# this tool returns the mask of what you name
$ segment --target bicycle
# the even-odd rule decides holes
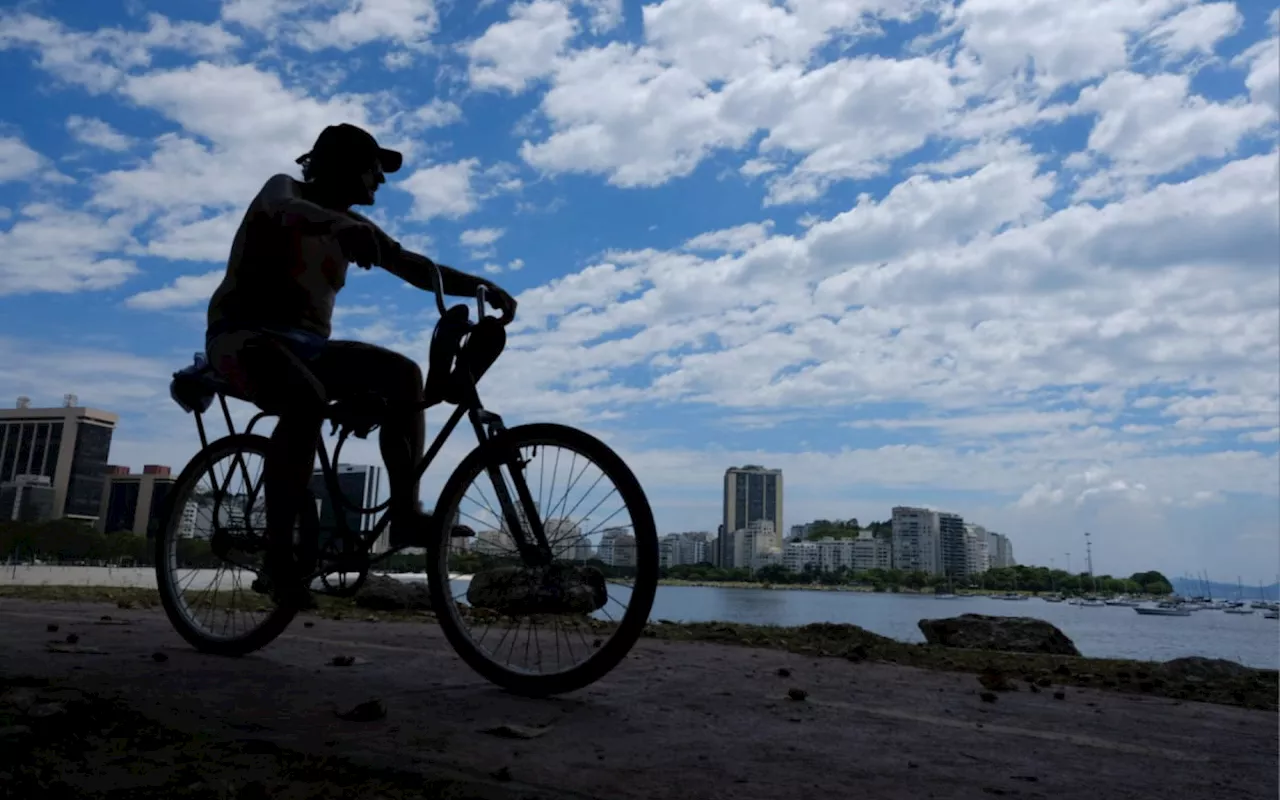
[[[422,410],[447,401],[456,407],[415,468],[420,479],[465,415],[479,440],[444,484],[426,532],[426,576],[432,609],[451,646],[467,664],[491,682],[521,695],[546,696],[576,690],[595,682],[619,664],[641,636],[651,610],[658,582],[659,546],[651,509],[637,478],[611,447],[587,433],[565,425],[538,423],[505,428],[501,416],[483,407],[475,384],[506,346],[505,327],[486,313],[483,287],[476,295],[477,320],[473,323],[465,303],[446,309],[438,268],[434,295],[440,316],[432,334]],[[260,488],[250,480],[246,461],[255,454],[265,460],[268,438],[252,432],[255,424],[272,414],[261,410],[237,433],[226,398],[245,400],[196,353],[195,363],[173,374],[170,396],[195,419],[202,447],[174,481],[155,543],[157,584],[165,612],[179,635],[201,652],[238,657],[261,649],[283,633],[301,609],[297,603],[277,603],[258,583],[238,588],[219,607],[215,588],[212,617],[222,612],[222,630],[209,630],[194,618],[183,592],[196,584],[194,576],[184,585],[173,576],[180,556],[189,555],[195,564],[217,565],[219,579],[225,565],[247,569],[261,578],[266,524]],[[330,403],[326,419],[338,437],[331,461],[322,432],[316,447],[335,518],[333,534],[321,542],[318,503],[304,503],[294,530],[294,553],[314,594],[351,597],[361,590],[375,564],[420,543],[400,541],[377,555],[372,550],[392,518],[392,501],[406,486],[391,485],[391,499],[370,507],[350,502],[335,476],[341,447],[351,434],[364,439],[391,411],[382,399],[370,395]],[[554,447],[574,452],[568,476],[576,486],[591,464],[612,481],[631,522],[602,532],[598,550],[589,537],[619,513],[604,517],[589,534],[563,515],[575,513],[582,501],[569,510],[567,499],[550,507],[562,516],[544,521],[540,512],[546,474],[539,473],[537,501],[526,472],[541,450]],[[585,661],[548,674],[498,663],[466,630],[469,622],[497,624],[504,639],[524,626],[516,614],[552,624],[557,665],[562,651],[561,625],[580,624],[579,637],[589,653]],[[487,477],[499,508],[494,509],[481,489],[487,511],[465,518],[487,528],[479,533],[462,521],[468,481]],[[227,622],[240,594],[249,598],[246,605],[267,615],[262,622],[241,632]],[[202,416],[217,397],[230,434],[209,442]],[[474,573],[467,583],[467,604],[452,595],[451,559],[471,564]],[[634,577],[625,613],[617,620],[607,610],[625,577]],[[230,459],[224,483],[200,490],[200,480],[215,477],[217,463]],[[381,516],[366,531],[352,530],[347,514]],[[213,522],[208,536],[195,534],[195,523],[206,510]],[[553,644],[534,631],[538,666]],[[569,564],[558,563],[553,546],[568,542]],[[228,483],[237,475],[245,478],[245,490],[229,492]],[[505,540],[513,544],[514,559],[497,552]],[[554,492],[561,461],[557,455],[550,491]],[[584,516],[583,525],[591,521],[599,503]],[[588,463],[577,471],[579,457]]]

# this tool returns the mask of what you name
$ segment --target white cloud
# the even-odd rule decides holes
[[[423,221],[438,217],[459,218],[477,209],[478,200],[471,182],[479,164],[477,159],[471,158],[448,164],[439,164],[419,169],[394,185],[412,195],[413,199],[410,215],[414,220]]]
[[[470,61],[469,74],[471,86],[480,89],[502,89],[517,93],[523,91],[530,82],[548,75],[554,68],[556,57],[561,54],[578,28],[566,4],[557,0],[532,0],[526,3],[516,3],[510,7],[510,20],[491,25],[484,34],[465,48]]]
[[[612,30],[622,23],[624,17],[623,0],[576,0],[589,11],[590,27],[593,33],[601,34]]]
[[[104,92],[116,86],[130,70],[150,66],[152,50],[177,51],[193,57],[214,56],[229,52],[240,45],[240,40],[217,24],[174,22],[158,14],[147,15],[148,28],[144,31],[127,31],[121,28],[103,27],[91,32],[69,30],[62,23],[41,18],[30,13],[0,13],[0,50],[27,46],[38,50],[40,67],[66,82],[79,85],[92,92]]]
[[[406,115],[409,120],[401,126],[411,131],[443,127],[459,121],[462,117],[462,112],[459,106],[452,102],[436,98],[429,103],[410,112]]]
[[[740,253],[765,241],[774,225],[773,220],[767,220],[762,223],[748,223],[723,230],[704,233],[690,239],[683,245],[686,250]]]
[[[1129,58],[1128,43],[1130,36],[1150,29],[1166,15],[1185,6],[1185,0],[1109,0],[1103,3],[1060,3],[1055,0],[968,0],[949,13],[953,24],[961,30],[961,48],[957,56],[957,72],[974,82],[974,89],[994,89],[1012,81],[1028,82],[1045,95],[1063,86],[1091,80],[1126,67]]]
[[[35,176],[46,163],[43,157],[24,143],[19,137],[0,137],[0,183],[25,179]]]
[[[194,219],[178,216],[161,217],[152,232],[152,236],[147,245],[148,254],[172,260],[211,261],[225,261],[229,256],[231,245],[244,214],[241,210],[235,209],[216,216]]]
[[[459,243],[466,247],[483,248],[493,244],[501,238],[505,231],[500,228],[479,228],[464,230],[459,237]]]
[[[307,20],[300,23],[297,38],[298,44],[309,50],[321,50],[329,47],[346,50],[376,41],[389,41],[409,46],[424,43],[438,28],[439,18],[434,0],[346,0],[343,9],[336,14],[323,20]]]
[[[1237,31],[1243,23],[1243,18],[1233,2],[1216,2],[1191,6],[1156,25],[1148,37],[1167,55],[1174,58],[1195,53],[1211,55],[1219,41]]]
[[[1253,45],[1233,62],[1237,66],[1248,66],[1248,73],[1245,83],[1254,102],[1270,105],[1272,109],[1280,109],[1280,10],[1272,12],[1267,25],[1271,28],[1271,35]]]
[[[198,275],[184,275],[177,278],[169,285],[159,289],[149,290],[133,295],[126,300],[126,305],[131,308],[152,311],[187,307],[207,302],[225,275],[225,270],[215,270]]]
[[[664,65],[655,51],[616,44],[579,52],[560,62],[554,85],[543,98],[542,107],[554,130],[544,142],[524,142],[520,154],[530,165],[548,172],[574,172],[608,174],[610,183],[620,187],[653,186],[689,174],[708,153],[719,147],[743,147],[755,127],[747,123],[725,118],[720,112],[724,97],[710,91],[694,75],[682,69]]]
[[[16,218],[6,231],[0,231],[0,296],[38,292],[65,293],[113,288],[139,272],[133,261],[119,256],[134,243],[130,234],[133,222],[120,215],[104,218],[52,204],[36,203],[21,207]]]
[[[1256,104],[1214,103],[1190,94],[1189,76],[1169,74],[1146,76],[1116,71],[1096,86],[1082,90],[1076,108],[1099,114],[1088,141],[1089,150],[1105,155],[1114,161],[1122,174],[1159,175],[1179,169],[1201,158],[1221,158],[1232,153],[1244,136],[1276,124],[1273,110]]]
[[[121,133],[104,121],[94,118],[88,118],[78,115],[72,115],[67,120],[67,129],[76,140],[84,144],[111,151],[119,152],[129,149],[136,141],[131,137]]]

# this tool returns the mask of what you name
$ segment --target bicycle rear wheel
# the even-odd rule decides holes
[[[262,648],[281,635],[300,609],[275,603],[270,596],[251,587],[260,571],[266,544],[265,505],[260,472],[266,458],[268,439],[255,434],[236,434],[219,439],[195,455],[176,480],[167,499],[168,510],[154,545],[157,586],[163,607],[175,630],[198,651],[219,655],[240,656]],[[319,525],[315,504],[303,503],[294,542],[314,542]],[[224,593],[223,581],[229,578],[229,585]]]
[[[427,572],[433,604],[444,632],[457,653],[484,678],[515,693],[530,696],[546,696],[578,690],[602,678],[629,653],[647,622],[659,580],[659,545],[651,510],[640,484],[621,458],[603,442],[580,430],[552,423],[518,426],[470,452],[448,480],[432,513],[447,533],[434,535],[429,543]],[[501,514],[488,468],[496,464],[514,500],[514,480],[523,480],[532,495],[555,560],[551,566],[531,567],[521,559]],[[478,530],[473,547],[463,548],[450,529],[458,523]],[[523,464],[496,463],[503,453],[517,453]],[[574,501],[569,494],[584,490],[588,496]],[[470,579],[450,574],[454,570],[472,573]],[[557,489],[567,490],[564,499],[556,496]],[[545,670],[554,655],[555,667]]]

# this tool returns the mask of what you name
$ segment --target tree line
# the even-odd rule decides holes
[[[672,566],[663,570],[665,578],[695,582],[744,582],[785,585],[860,586],[879,591],[894,591],[905,589],[915,591],[933,590],[1014,591],[1074,595],[1094,593],[1167,595],[1173,592],[1172,584],[1158,571],[1138,572],[1126,578],[1103,575],[1072,574],[1062,570],[1023,565],[990,569],[983,573],[959,579],[917,571],[874,569],[856,572],[845,567],[825,572],[810,567],[800,572],[792,572],[779,565],[771,565],[752,571],[745,568],[723,568],[705,564]]]

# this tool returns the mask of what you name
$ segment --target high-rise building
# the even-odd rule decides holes
[[[342,497],[338,505],[331,496],[322,470],[316,469],[310,482],[310,489],[319,504],[320,534],[322,544],[336,532],[338,524],[337,507],[341,505],[347,529],[353,532],[363,532],[371,530],[379,515],[361,514],[359,508],[370,508],[379,504],[382,467],[366,465],[338,464],[335,469],[335,477]],[[390,531],[385,529],[373,546],[373,553],[385,553],[389,546]]]
[[[18,475],[36,475],[48,478],[53,492],[53,518],[68,518],[92,522],[99,516],[111,440],[119,416],[109,412],[79,406],[75,395],[65,395],[62,408],[32,408],[28,397],[19,397],[16,408],[0,410],[0,484],[13,483]]]
[[[144,465],[142,473],[131,473],[128,467],[107,466],[102,495],[95,525],[97,531],[109,534],[126,532],[141,536],[155,537],[162,522],[163,505],[176,480],[171,474],[170,467],[161,465]]]
[[[986,535],[991,567],[996,568],[1016,566],[1011,543],[1007,537],[1001,534],[989,531]]]
[[[0,484],[0,520],[34,523],[44,522],[54,518],[54,490],[50,479],[42,475],[17,475],[14,480]]]
[[[731,467],[725,471],[723,498],[723,525],[718,541],[718,565],[724,568],[739,566],[734,560],[733,532],[747,529],[753,521],[768,520],[775,532],[783,531],[783,478],[781,469],[769,469],[756,465],[747,465],[742,467]]]
[[[938,516],[938,571],[952,578],[964,578],[968,573],[968,561],[964,520],[960,515],[939,511]]]
[[[991,565],[988,547],[988,535],[986,530],[983,526],[970,523],[965,523],[965,530],[967,573],[971,575],[979,574],[988,570]]]
[[[940,523],[938,513],[930,509],[909,507],[893,507],[892,512],[892,538],[893,568],[908,572],[921,571],[932,574],[940,571],[941,552],[940,541]]]

